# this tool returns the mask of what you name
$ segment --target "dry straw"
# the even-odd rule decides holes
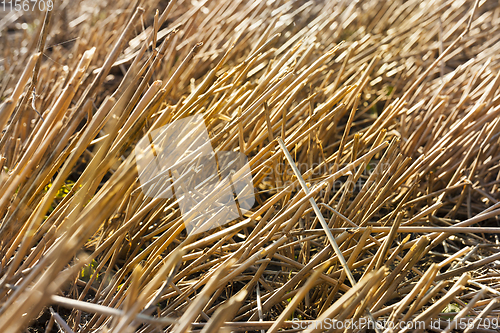
[[[0,332],[102,332],[149,332],[297,331],[297,324],[309,333],[325,329],[308,324],[334,319],[341,322],[399,322],[428,325],[415,330],[495,332],[500,312],[498,217],[500,213],[500,136],[499,7],[492,1],[466,0],[410,1],[180,1],[115,1],[107,3],[56,1],[53,12],[9,12],[0,16],[0,220]],[[133,148],[142,137],[171,122],[202,112],[214,151],[238,151],[248,156],[256,200],[252,209],[227,225],[198,234],[187,234],[184,223],[195,214],[181,214],[176,199],[149,198],[141,191]],[[409,327],[379,327],[378,332],[412,331]],[[364,327],[336,327],[337,332],[362,332]],[[203,201],[205,205],[218,196],[214,193]]]

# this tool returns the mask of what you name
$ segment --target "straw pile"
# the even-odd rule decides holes
[[[325,327],[307,325],[312,321],[366,322],[362,327],[337,327],[339,332],[375,331],[367,323],[382,322],[425,324],[417,329],[379,326],[377,332],[424,331],[496,332],[498,325],[500,244],[495,232],[500,212],[500,102],[499,85],[500,9],[495,1],[452,0],[336,1],[144,1],[132,2],[56,1],[52,12],[5,12],[0,20],[0,129],[0,188],[0,332],[121,332],[324,331]],[[252,173],[256,201],[252,209],[228,224],[199,234],[187,234],[176,199],[149,198],[141,191],[133,150],[138,141],[152,130],[193,114],[203,114],[214,151],[237,151],[247,155]]]

